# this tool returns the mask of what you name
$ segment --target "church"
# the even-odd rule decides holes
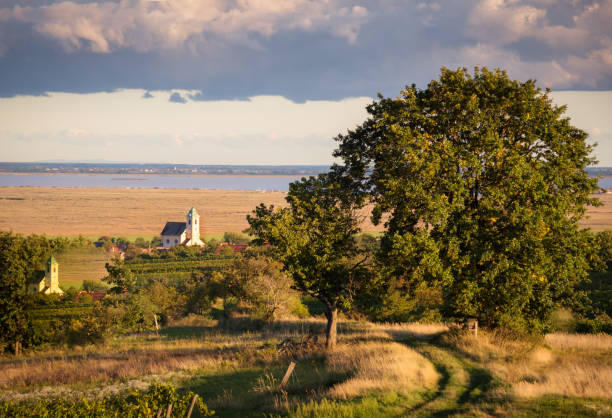
[[[62,294],[64,293],[59,286],[59,265],[55,258],[52,255],[47,261],[43,277],[42,270],[34,279],[29,282],[28,293],[33,294],[37,293],[50,294]]]
[[[168,249],[178,245],[194,246],[193,245],[203,246],[204,244],[200,239],[200,217],[195,208],[192,207],[187,214],[185,222],[167,222],[161,233],[161,239],[163,248]]]

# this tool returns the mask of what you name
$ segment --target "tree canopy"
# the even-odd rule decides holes
[[[565,107],[556,105],[531,79],[525,82],[512,80],[501,70],[476,69],[472,76],[464,68],[455,71],[442,68],[439,80],[432,80],[424,90],[409,86],[396,98],[380,98],[366,108],[370,117],[354,130],[336,138],[340,145],[333,155],[342,159],[344,165],[334,167],[352,186],[353,192],[370,198],[374,205],[372,216],[376,223],[385,222],[386,230],[382,243],[381,268],[407,295],[424,285],[442,288],[446,316],[457,319],[476,317],[485,325],[542,330],[554,306],[571,303],[574,286],[586,277],[592,245],[590,234],[578,228],[578,220],[584,216],[587,205],[597,205],[597,200],[589,196],[597,188],[597,180],[587,176],[584,168],[594,162],[585,132],[574,127],[564,115]]]
[[[296,288],[318,299],[325,305],[328,322],[327,329],[327,348],[333,348],[336,341],[336,325],[338,309],[350,309],[354,297],[369,276],[366,271],[368,258],[367,253],[358,247],[355,237],[360,229],[356,211],[359,207],[359,202],[349,197],[345,188],[340,185],[332,173],[306,178],[290,184],[287,200],[290,207],[279,209],[262,204],[254,210],[253,216],[247,216],[250,227],[250,233],[256,237],[259,244],[270,243],[273,256],[283,263],[284,269],[293,279]]]

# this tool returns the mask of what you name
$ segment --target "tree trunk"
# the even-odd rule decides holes
[[[336,307],[328,307],[326,314],[327,319],[326,338],[326,347],[329,351],[335,347],[337,338],[337,315],[338,311]]]

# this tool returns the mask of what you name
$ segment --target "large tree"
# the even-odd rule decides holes
[[[336,345],[338,309],[350,309],[355,295],[370,278],[368,268],[368,253],[358,246],[355,237],[360,230],[358,212],[360,201],[351,196],[348,188],[342,186],[335,175],[331,173],[303,179],[290,184],[287,200],[290,207],[279,209],[262,204],[254,210],[253,216],[247,216],[250,227],[250,233],[256,236],[259,244],[270,243],[273,256],[283,263],[284,269],[293,279],[296,288],[318,299],[325,305],[327,318],[326,345],[329,350]]]
[[[400,284],[408,294],[423,285],[442,288],[445,313],[453,319],[477,318],[486,325],[541,331],[554,307],[561,303],[570,303],[575,284],[586,277],[590,247],[589,234],[577,226],[587,207],[598,203],[588,195],[597,188],[597,180],[587,176],[584,168],[594,162],[585,132],[574,127],[564,115],[565,107],[553,104],[547,92],[540,90],[532,80],[521,82],[510,79],[503,70],[477,69],[472,76],[464,68],[454,71],[442,68],[440,79],[431,81],[425,90],[409,86],[396,98],[380,98],[367,108],[370,117],[354,130],[338,137],[339,146],[334,155],[344,160],[344,167],[335,167],[351,180],[355,190],[371,197],[374,203],[373,218],[375,222],[385,221],[386,231],[382,246],[383,265],[395,289]]]

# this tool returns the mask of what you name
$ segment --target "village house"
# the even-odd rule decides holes
[[[178,245],[194,246],[193,245],[203,246],[204,244],[200,239],[200,217],[195,208],[192,207],[187,214],[185,222],[167,222],[161,233],[161,239],[163,248],[168,249]]]
[[[36,272],[37,274],[28,284],[28,293],[33,294],[37,293],[50,294],[64,294],[63,290],[59,286],[59,265],[55,258],[52,255],[47,261],[45,271]]]

